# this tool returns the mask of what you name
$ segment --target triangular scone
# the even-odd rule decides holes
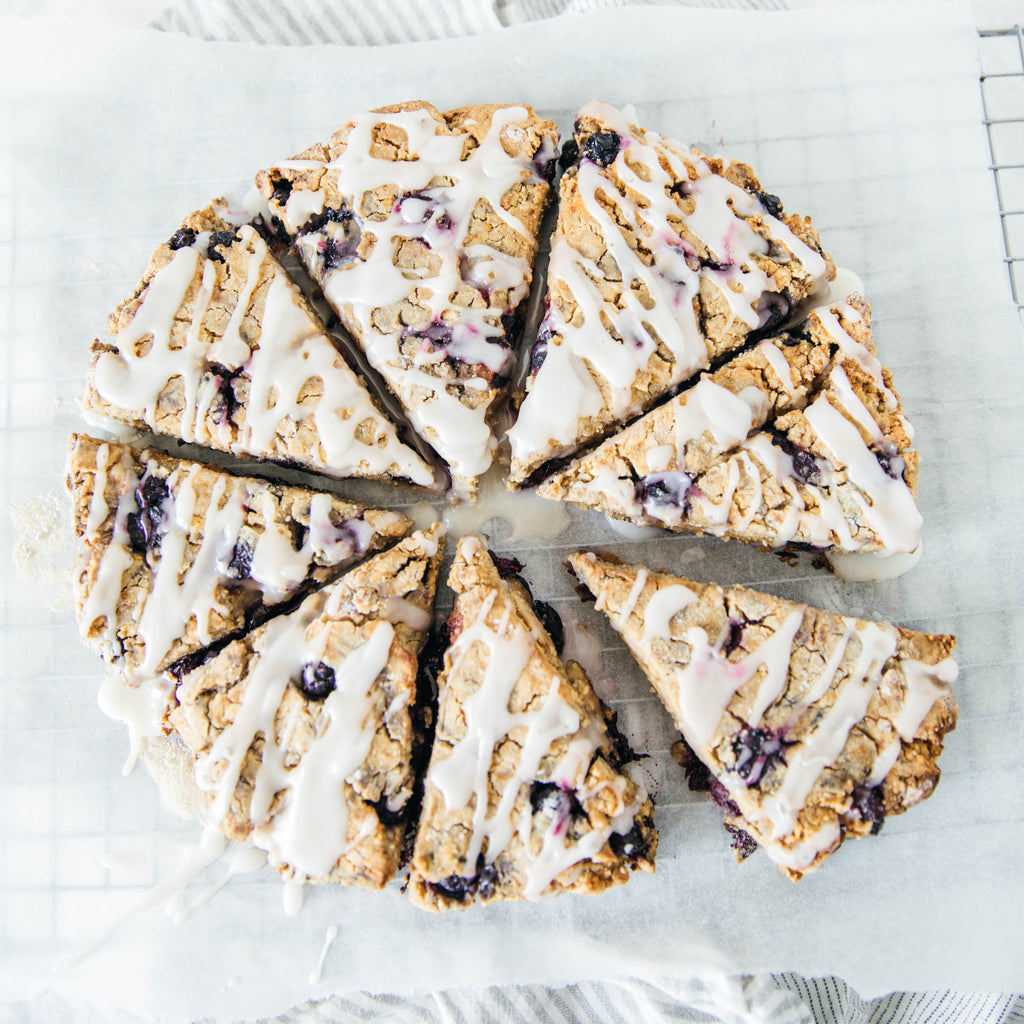
[[[834,277],[835,269],[808,218],[784,214],[780,199],[765,192],[747,164],[704,155],[630,123],[628,116],[602,103],[591,103],[579,113],[572,152],[576,161],[561,178],[558,217],[548,271],[549,308],[532,353],[526,395],[509,436],[512,448],[510,481],[514,486],[528,482],[552,460],[566,455],[648,408],[653,402],[750,338],[782,325],[794,307]]]
[[[257,175],[257,185],[292,239],[295,250],[341,320],[400,401],[414,427],[449,465],[455,498],[475,497],[478,477],[491,465],[496,443],[492,428],[498,405],[515,370],[523,307],[529,291],[539,223],[548,197],[557,143],[556,125],[535,116],[529,106],[473,106],[441,113],[428,103],[416,102],[382,108],[353,118],[327,141]]]
[[[588,552],[569,557],[569,565],[592,593],[649,678],[687,743],[720,787],[716,801],[726,809],[726,824],[750,834],[794,881],[820,864],[847,837],[876,832],[885,816],[900,813],[931,794],[940,776],[937,762],[944,735],[955,727],[957,711],[950,687],[957,677],[953,636],[927,634],[841,616],[739,587],[700,584]]]
[[[171,238],[157,249],[137,290],[109,319],[110,340],[94,342],[85,403],[87,412],[238,455],[290,464],[335,476],[405,480],[430,487],[434,473],[418,454],[399,440],[394,426],[382,415],[361,379],[353,372],[303,295],[252,225],[236,227],[223,218],[219,199],[186,218]]]
[[[854,360],[843,360],[832,367],[821,390],[804,409],[795,410],[776,420],[771,430],[755,432],[732,454],[693,480],[687,493],[682,526],[775,548],[789,547],[838,552],[872,553],[887,556],[912,554],[919,548],[922,520],[916,501],[917,453],[910,448],[911,438],[894,393],[864,372]]]
[[[776,548],[811,548],[832,554],[850,552],[908,556],[920,546],[921,517],[916,504],[917,453],[911,448],[912,434],[887,371],[879,363],[871,335],[870,308],[862,296],[853,293],[841,301],[815,307],[800,326],[742,352],[690,388],[577,459],[542,484],[538,492],[642,525],[656,525],[679,531],[695,531]]]
[[[335,495],[241,476],[155,452],[74,434],[69,443],[67,486],[73,498],[75,530],[86,545],[74,574],[78,618],[81,635],[103,658],[131,675],[153,675],[268,615],[274,607],[313,585],[325,582],[356,561],[407,534],[413,523],[400,513],[362,506]]]
[[[538,488],[539,495],[598,510],[635,524],[680,528],[686,495],[692,480],[775,416],[803,404],[831,361],[835,346],[817,332],[795,330],[764,340],[733,357],[715,372],[702,374],[696,384],[626,427],[545,480]]]
[[[383,887],[397,872],[415,781],[412,764],[414,755],[418,657],[430,628],[438,567],[444,550],[444,528],[437,524],[428,531],[415,533],[306,599],[295,612],[276,618],[230,644],[180,681],[167,720],[194,753],[197,785],[210,801],[210,820],[232,839],[247,839],[269,852],[271,863],[295,879]]]
[[[652,870],[656,843],[651,804],[644,790],[621,771],[624,744],[609,733],[609,716],[577,663],[562,664],[520,581],[503,579],[478,536],[461,539],[448,582],[458,597],[448,622],[449,644],[439,685],[438,721],[411,866],[409,893],[415,904],[432,911],[507,898],[533,899],[563,891],[596,892],[627,880],[631,867]]]

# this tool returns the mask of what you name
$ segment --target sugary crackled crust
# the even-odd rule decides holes
[[[406,534],[413,524],[403,514],[362,506],[331,494],[229,474],[208,466],[75,434],[69,441],[67,485],[72,497],[76,533],[85,543],[75,574],[77,614],[83,638],[108,661],[131,672],[155,673],[241,628],[253,619],[310,584],[322,583],[359,558]]]
[[[294,464],[334,476],[405,480],[429,487],[434,474],[418,454],[403,444],[360,378],[349,366],[304,296],[252,225],[235,226],[225,219],[224,199],[186,217],[177,231],[154,252],[137,290],[108,319],[109,340],[94,341],[84,408],[105,417],[238,455]]]
[[[783,214],[781,200],[765,192],[747,164],[710,157],[638,127],[605,103],[585,106],[576,123],[572,164],[560,180],[559,217],[548,271],[549,308],[532,355],[526,395],[510,437],[512,444],[511,482],[520,486],[550,459],[560,458],[643,411],[659,397],[746,342],[752,331],[767,331],[783,322],[794,307],[835,274],[835,269],[808,218]],[[560,409],[551,408],[554,394],[561,393]]]
[[[723,453],[736,446],[751,431],[806,400],[832,358],[828,338],[783,333],[735,356],[713,373],[701,374],[701,379],[678,396],[646,414],[545,480],[537,490],[543,496],[601,510],[612,516],[639,524],[673,527],[672,517],[665,516],[656,494],[647,495],[649,481],[668,496],[682,484],[713,465]]]
[[[461,542],[448,582],[458,596],[447,627],[452,645],[444,656],[436,733],[411,867],[409,894],[414,903],[426,909],[441,910],[507,898],[536,898],[564,891],[597,892],[627,880],[631,869],[652,870],[657,838],[652,822],[653,807],[643,790],[620,771],[625,741],[614,735],[614,716],[601,704],[581,667],[571,660],[563,666],[548,634],[537,619],[528,590],[515,578],[503,581],[479,538],[470,535]],[[449,807],[448,798],[466,782],[486,776],[487,815],[477,814],[481,789],[473,789],[463,804]],[[554,707],[566,718],[565,728],[537,740],[537,717],[522,719],[546,707],[549,730]],[[508,712],[508,732],[498,727],[492,736],[484,717],[493,715],[498,704]],[[505,660],[523,668],[513,677],[500,679]],[[549,842],[561,851],[545,864]],[[460,778],[444,775],[457,761]],[[489,646],[499,634],[507,645]],[[479,750],[486,750],[486,763],[477,760]],[[587,839],[595,848],[585,855]]]
[[[767,849],[782,871],[795,880],[816,867],[848,837],[876,832],[887,815],[900,813],[930,795],[939,779],[938,759],[945,734],[956,726],[957,706],[949,686],[956,678],[955,637],[917,632],[843,617],[744,588],[703,584],[619,562],[611,556],[577,553],[568,559],[571,569],[597,597],[598,604],[632,651],[691,748],[719,785],[716,800],[734,830],[742,829]]]
[[[256,183],[293,240],[294,248],[346,327],[402,403],[414,426],[450,465],[456,497],[474,497],[477,477],[490,464],[496,444],[491,427],[515,367],[515,350],[522,331],[521,309],[529,292],[539,224],[549,193],[557,142],[557,126],[534,115],[528,106],[476,105],[442,113],[428,103],[412,102],[381,108],[351,120],[327,141],[256,175]]]
[[[412,767],[418,657],[429,631],[438,569],[444,549],[443,529],[436,525],[425,533],[416,533],[310,597],[294,612],[255,629],[185,677],[177,688],[167,721],[195,754],[197,781],[209,799],[215,823],[233,840],[254,839],[283,873],[317,881],[383,887],[397,872],[415,782]],[[323,786],[323,774],[344,779],[337,785]],[[377,662],[367,653],[377,638]],[[237,768],[232,769],[229,752],[241,757]],[[360,657],[372,667],[360,669]]]

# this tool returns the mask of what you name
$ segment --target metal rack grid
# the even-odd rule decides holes
[[[1012,27],[979,30],[979,53],[981,64],[981,89],[984,118],[1000,215],[1012,296],[1024,321],[1024,28],[1019,24]]]

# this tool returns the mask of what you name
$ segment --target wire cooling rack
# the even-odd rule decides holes
[[[1012,296],[1024,321],[1024,28],[1019,24],[1012,27],[979,30],[979,52],[981,64],[981,88],[984,117],[999,208]]]

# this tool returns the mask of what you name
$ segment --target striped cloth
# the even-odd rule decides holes
[[[603,1024],[702,1024],[720,1021],[724,1024],[973,1024],[1024,1024],[1024,997],[947,992],[901,993],[866,1002],[843,982],[835,978],[810,980],[788,974],[768,977],[735,979],[731,988],[702,989],[673,982],[660,986],[645,982],[586,982],[554,990],[538,986],[510,986],[480,990],[456,989],[414,998],[358,994],[309,1003],[273,1020],[275,1024],[321,1024],[356,1020],[372,1024],[569,1024],[596,1022]]]
[[[363,0],[236,0],[177,0],[151,22],[154,27],[212,41],[245,42],[303,45],[328,43],[343,45],[378,45],[467,36],[511,25],[550,18],[569,11],[580,12],[596,8],[625,6],[625,0],[462,0],[458,4],[436,0],[390,0],[372,6]],[[686,0],[686,6],[740,9],[786,9],[786,0]],[[666,0],[638,0],[653,5]]]
[[[272,1020],[277,1024],[318,1024],[356,1020],[373,1024],[582,1024],[659,1024],[663,1022],[755,1024],[1024,1024],[1024,996],[955,992],[896,993],[867,1002],[839,978],[807,979],[795,974],[734,978],[714,988],[702,988],[692,982],[587,982],[553,990],[537,985],[443,991],[415,998],[362,993],[306,1004]],[[294,45],[329,44],[366,46],[466,36],[512,25],[605,7],[627,6],[627,0],[414,0],[392,0],[372,6],[364,0],[173,0],[148,19],[150,27],[212,41]],[[790,6],[785,0],[629,0],[636,4],[678,3],[703,8],[781,10]]]

